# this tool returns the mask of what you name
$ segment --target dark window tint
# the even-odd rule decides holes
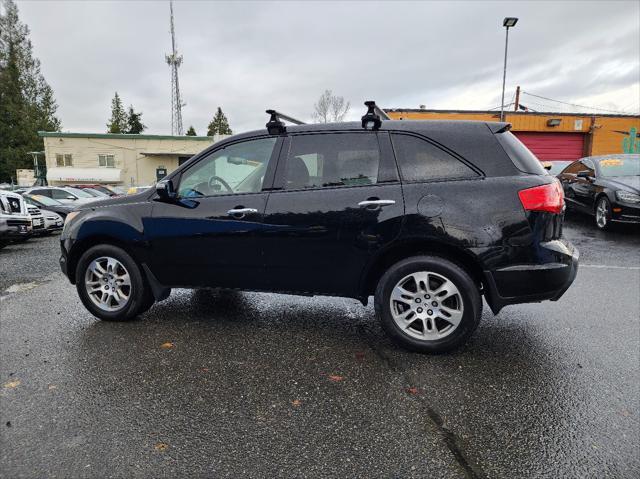
[[[516,167],[521,171],[527,173],[543,175],[547,175],[548,173],[544,168],[536,156],[514,135],[510,132],[505,132],[496,134],[496,137]]]
[[[469,178],[479,176],[473,170],[453,156],[425,140],[412,136],[400,134],[392,134],[392,141],[403,179],[407,181],[422,181],[457,178]]]
[[[377,182],[380,155],[376,134],[371,133],[336,133],[328,134],[292,136],[285,172],[285,189],[311,188],[341,186],[350,186],[371,185]]]

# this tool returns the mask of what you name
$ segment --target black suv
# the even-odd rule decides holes
[[[577,272],[577,249],[561,238],[564,204],[561,185],[509,131],[509,124],[465,121],[381,121],[371,108],[361,123],[317,124],[285,127],[276,111],[264,130],[237,135],[215,144],[179,167],[152,190],[140,194],[90,203],[68,216],[61,239],[61,266],[89,311],[102,320],[129,321],[169,295],[171,288],[214,287],[308,295],[326,295],[356,298],[364,304],[374,294],[376,313],[388,334],[406,348],[426,352],[445,352],[467,341],[481,319],[482,295],[495,314],[507,304],[559,299],[571,284]]]

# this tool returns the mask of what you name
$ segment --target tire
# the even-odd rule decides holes
[[[113,245],[103,244],[92,247],[83,254],[78,262],[76,269],[76,288],[83,304],[93,315],[102,320],[109,321],[127,321],[132,320],[145,311],[153,304],[153,296],[138,265],[128,253],[122,249]],[[108,297],[103,303],[97,296],[104,297],[105,293]],[[89,294],[88,288],[94,288],[95,294]],[[117,297],[114,292],[118,293]]]
[[[479,324],[482,312],[482,302],[478,287],[466,271],[453,262],[438,256],[415,256],[403,260],[395,264],[387,270],[378,283],[375,294],[375,306],[376,314],[387,334],[399,345],[410,350],[425,353],[442,353],[451,351],[461,346],[468,340]],[[403,286],[405,291],[411,294],[398,300],[397,286]],[[447,280],[449,288],[438,289],[444,286]],[[414,284],[416,292],[411,291]],[[421,282],[419,291],[417,283]]]
[[[601,230],[605,231],[610,230],[612,226],[611,215],[612,211],[610,202],[606,196],[601,196],[596,203],[594,214],[595,214],[595,219],[596,227]]]

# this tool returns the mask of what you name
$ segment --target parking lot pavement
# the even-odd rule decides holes
[[[637,477],[640,473],[640,371],[640,268],[636,231],[626,229],[611,235],[594,231],[585,219],[569,218],[564,234],[581,247],[582,264],[574,285],[559,302],[506,307],[496,318],[485,308],[482,325],[468,346],[452,355],[428,356],[406,352],[388,342],[375,320],[372,308],[350,300],[243,293],[178,290],[134,323],[97,322],[82,307],[73,288],[58,271],[42,275],[31,289],[17,289],[1,298],[0,361],[0,469],[6,477],[362,476],[371,477]],[[54,237],[0,251],[3,279],[7,260],[19,265],[22,257],[58,248]],[[10,277],[11,284],[32,280],[32,275],[21,272]]]

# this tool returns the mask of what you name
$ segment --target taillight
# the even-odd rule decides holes
[[[553,183],[537,186],[522,190],[518,192],[520,200],[525,210],[532,211],[544,211],[558,214],[561,213],[564,207],[564,194],[560,181],[556,179]]]

